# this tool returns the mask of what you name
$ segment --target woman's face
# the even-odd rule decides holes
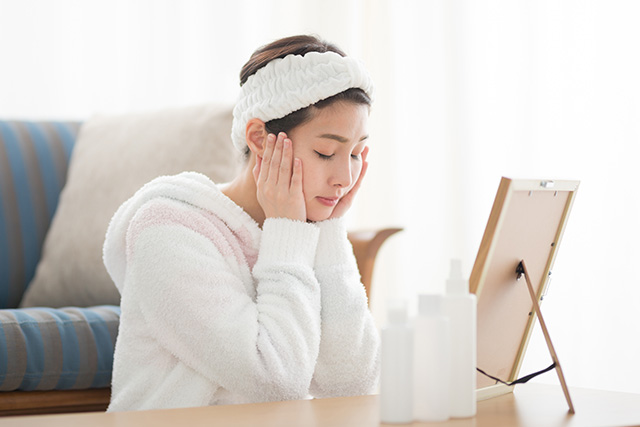
[[[349,192],[359,177],[363,166],[361,155],[365,147],[368,136],[367,128],[369,111],[369,106],[348,102],[338,101],[322,109],[317,109],[313,119],[291,130],[288,135],[293,144],[293,156],[302,160],[303,178],[303,189],[308,220],[317,221],[328,219],[340,199]]]

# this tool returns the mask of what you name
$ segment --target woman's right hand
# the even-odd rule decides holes
[[[257,198],[267,218],[288,218],[294,220],[306,221],[306,209],[302,186],[302,164],[300,159],[293,159],[293,152],[292,143],[285,133],[280,132],[277,137],[273,134],[267,135],[266,147],[262,157],[257,156],[256,165],[253,172],[257,187]]]

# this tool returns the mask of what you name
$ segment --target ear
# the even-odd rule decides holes
[[[264,151],[266,147],[266,142],[268,134],[264,122],[256,118],[252,118],[254,119],[249,120],[246,127],[246,140],[249,148],[257,157],[262,157]]]

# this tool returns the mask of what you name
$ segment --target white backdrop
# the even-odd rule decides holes
[[[366,63],[377,84],[377,97],[371,119],[371,170],[350,220],[353,227],[403,226],[406,231],[392,238],[380,253],[371,305],[379,325],[384,322],[385,300],[398,296],[413,299],[418,292],[442,291],[450,257],[462,258],[466,275],[470,272],[501,175],[517,178],[579,179],[582,183],[556,263],[553,283],[542,307],[569,384],[640,393],[640,319],[640,280],[635,270],[640,258],[640,203],[638,199],[640,139],[640,25],[640,3],[632,0],[395,0],[221,1],[189,0],[0,0],[0,118],[87,118],[98,112],[121,112],[209,102],[232,104],[238,91],[238,70],[256,47],[284,35],[313,32],[333,41]],[[549,358],[537,327],[522,372],[548,366]],[[554,383],[553,372],[537,380]]]

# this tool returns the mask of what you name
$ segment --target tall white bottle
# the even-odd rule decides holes
[[[380,414],[381,422],[388,423],[409,423],[413,421],[413,347],[414,331],[408,320],[406,303],[395,302],[388,308],[388,323],[381,331],[381,366],[380,389]]]
[[[476,412],[476,389],[477,333],[476,325],[477,307],[476,296],[469,293],[469,282],[462,277],[461,261],[454,258],[451,262],[450,276],[446,283],[445,308],[445,313],[449,319],[451,331],[451,356],[450,399],[451,417],[462,418],[475,416]]]
[[[449,386],[450,376],[449,372],[450,360],[449,321],[443,314],[443,297],[439,295],[419,295],[419,310],[414,326],[414,418],[418,421],[446,421],[449,417],[449,403],[450,397]]]

